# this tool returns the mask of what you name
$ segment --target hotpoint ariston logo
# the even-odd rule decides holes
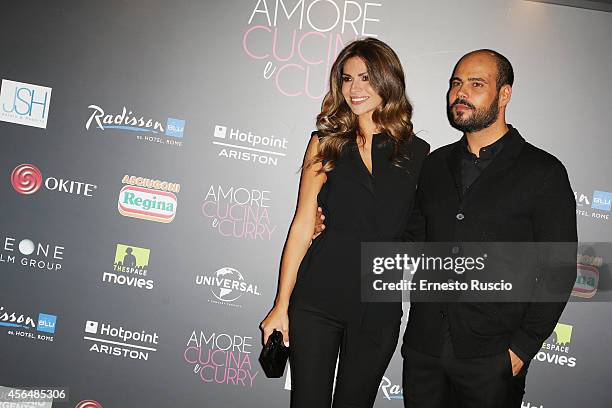
[[[285,157],[288,147],[288,140],[285,138],[278,138],[273,135],[269,136],[261,136],[250,131],[246,132],[236,128],[228,128],[222,125],[216,125],[214,129],[214,134],[213,145],[219,146],[217,156],[227,159],[250,162],[262,165],[273,166],[277,166],[279,157]]]
[[[44,185],[46,190],[60,192],[76,196],[87,197],[93,197],[94,192],[97,188],[97,185],[92,184],[80,181],[76,181],[63,178],[51,177],[43,178],[42,172],[34,164],[22,164],[15,167],[11,173],[10,179],[13,189],[17,192],[24,195],[31,195],[37,192]]]
[[[117,327],[109,323],[88,320],[85,325],[84,329],[85,333],[83,339],[92,342],[89,351],[128,359],[139,360],[148,360],[151,353],[156,352],[159,341],[159,337],[157,333],[153,331],[140,329],[136,330],[132,330],[126,329],[122,326]]]
[[[118,210],[121,215],[164,223],[168,223],[172,221],[176,215],[177,201],[177,197],[174,193],[180,192],[180,184],[164,181],[133,176],[125,175],[122,180],[122,184],[127,184],[121,190],[119,194],[118,205]]]
[[[0,89],[0,121],[41,128],[46,128],[49,110],[51,94],[52,88],[3,79]]]
[[[133,132],[137,134],[136,138],[143,142],[156,143],[178,147],[182,146],[186,120],[171,118],[167,118],[165,122],[165,129],[163,122],[154,119],[136,115],[130,110],[123,106],[121,113],[115,114],[106,114],[104,110],[100,107],[92,104],[87,107],[92,111],[85,125],[86,131],[94,124],[96,129],[103,131],[110,129],[122,131]]]

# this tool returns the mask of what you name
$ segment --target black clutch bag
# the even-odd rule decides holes
[[[283,340],[282,332],[275,330],[268,338],[267,342],[263,348],[259,358],[259,361],[267,377],[272,378],[281,378],[284,373],[286,363],[289,356],[289,348],[284,345]]]

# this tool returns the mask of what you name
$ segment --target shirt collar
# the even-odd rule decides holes
[[[493,143],[487,146],[480,148],[479,155],[479,160],[486,160],[491,159],[497,155],[509,138],[509,135],[513,130],[512,126],[508,124],[509,130],[503,136]],[[466,136],[464,134],[460,141],[461,143],[463,154],[471,157],[477,156],[470,151],[468,145]]]

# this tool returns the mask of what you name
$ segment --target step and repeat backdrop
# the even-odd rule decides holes
[[[517,0],[411,1],[368,0],[114,1],[27,1],[2,5],[0,80],[0,393],[4,400],[13,388],[55,389],[55,402],[28,406],[79,407],[288,407],[290,395],[290,372],[280,379],[267,379],[257,360],[261,347],[260,323],[272,305],[276,290],[280,257],[295,205],[302,158],[326,89],[329,69],[340,49],[355,37],[375,36],[389,43],[399,54],[406,72],[408,93],[415,108],[414,124],[418,134],[435,148],[453,142],[461,136],[446,123],[445,97],[451,72],[458,58],[469,50],[486,47],[500,51],[514,63],[516,78],[508,119],[530,142],[556,155],[566,164],[576,196],[581,241],[610,242],[612,185],[610,137],[612,18],[611,13]],[[609,259],[592,250],[582,253],[574,295],[558,326],[530,366],[524,408],[610,407],[611,350],[610,303],[598,301],[598,286],[610,283]],[[400,345],[381,383],[376,407],[402,407]]]

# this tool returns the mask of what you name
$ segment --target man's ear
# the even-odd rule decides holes
[[[499,91],[499,106],[502,107],[506,107],[509,102],[510,102],[512,94],[512,89],[511,85],[507,84],[501,87]]]

